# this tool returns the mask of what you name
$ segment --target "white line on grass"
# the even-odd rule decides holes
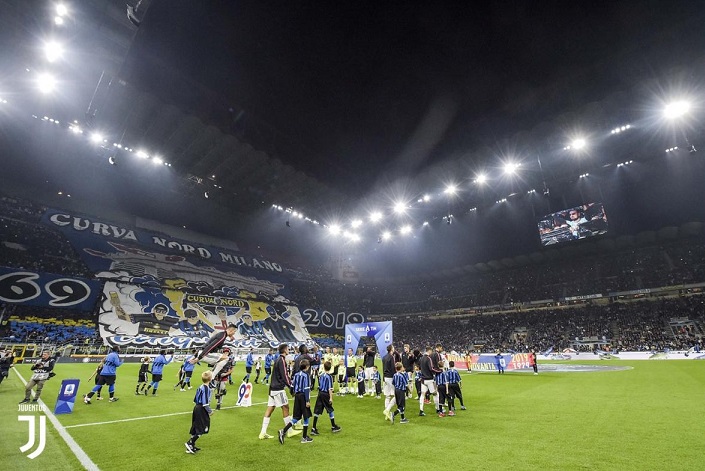
[[[97,465],[93,462],[67,431],[65,427],[61,424],[45,403],[40,398],[38,402],[42,407],[44,412],[54,427],[84,468],[90,471],[98,471],[99,469]],[[18,368],[13,368],[13,369],[26,388],[27,383],[17,369]],[[34,397],[34,392],[31,393]]]
[[[178,412],[158,415],[138,417],[130,418],[99,422],[80,424],[70,425],[64,427],[66,428],[73,428],[89,426],[102,425],[126,422],[159,418],[181,415],[192,414],[192,411],[186,411],[182,412]],[[221,410],[229,409],[242,408],[241,406],[226,406],[221,408]],[[267,402],[260,402],[256,403],[252,403],[252,406],[263,405],[267,404]],[[311,395],[312,398],[317,396],[315,395]]]

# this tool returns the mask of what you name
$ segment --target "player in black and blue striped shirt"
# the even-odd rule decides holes
[[[213,377],[212,371],[208,370],[201,375],[203,384],[197,390],[194,400],[195,404],[192,415],[192,425],[190,431],[191,438],[185,444],[187,454],[193,454],[201,449],[196,446],[196,442],[201,435],[209,433],[210,425],[210,416],[213,412],[210,407],[211,392],[209,385]]]
[[[396,373],[392,376],[392,382],[394,387],[395,399],[397,408],[391,416],[391,421],[393,425],[396,415],[401,415],[400,423],[405,424],[409,422],[405,417],[405,405],[406,397],[409,386],[409,381],[407,373],[404,370],[404,366],[400,361],[395,364]]]
[[[292,385],[294,392],[294,410],[292,420],[282,429],[278,431],[279,442],[284,445],[284,439],[288,430],[300,420],[303,419],[303,435],[301,443],[309,443],[314,441],[308,434],[309,417],[311,417],[310,400],[310,381],[308,372],[310,365],[309,360],[305,359],[300,361],[299,366],[299,371],[294,375]]]
[[[445,371],[441,370],[440,372],[436,373],[435,377],[435,381],[438,389],[439,398],[438,399],[438,410],[437,412],[439,417],[445,417],[446,415],[443,410],[446,400],[450,402],[449,397],[449,388],[448,384],[447,375]],[[438,367],[442,369],[443,367],[443,362],[442,360],[438,362]],[[455,415],[450,409],[448,415]]]
[[[461,406],[461,410],[466,410],[463,399],[461,388],[461,378],[458,372],[455,368],[455,364],[454,361],[449,361],[449,368],[446,373],[448,378],[449,390],[452,396],[453,396],[452,411],[456,410],[455,409],[454,403],[454,399],[456,396],[459,400]]]
[[[325,361],[323,365],[323,372],[319,377],[319,393],[315,404],[313,424],[311,431],[311,435],[320,435],[316,427],[317,425],[318,418],[322,413],[324,409],[327,411],[331,421],[332,430],[333,434],[338,432],[342,429],[335,422],[334,415],[333,400],[333,382],[331,374],[332,366],[330,361]]]

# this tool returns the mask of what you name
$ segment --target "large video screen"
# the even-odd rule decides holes
[[[595,236],[606,233],[608,229],[607,217],[602,203],[588,203],[581,206],[567,209],[544,216],[538,221],[538,226],[541,242],[543,246],[547,246]]]

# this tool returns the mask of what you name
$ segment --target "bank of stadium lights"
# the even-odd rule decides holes
[[[392,235],[393,234],[389,231],[383,231],[379,239],[379,241],[388,241],[391,239]]]
[[[43,47],[45,58],[50,62],[54,62],[62,58],[64,51],[63,47],[55,41],[47,41]]]
[[[156,157],[153,157],[152,162],[156,165],[160,165],[164,164],[164,163],[163,159],[158,156],[154,156]]]
[[[333,224],[328,227],[329,234],[336,235],[340,234],[341,230],[340,226],[336,224]]]
[[[405,235],[407,235],[411,233],[412,229],[411,225],[407,225],[409,224],[402,226],[400,229],[400,234]]]
[[[349,241],[355,243],[359,242],[361,239],[360,235],[356,233],[348,232],[350,233],[346,233],[345,236],[348,240]]]
[[[458,189],[456,185],[454,184],[448,184],[444,190],[444,193],[449,196],[452,196],[457,194]]]
[[[675,147],[668,148],[664,151],[667,153],[673,152],[677,150],[678,150],[678,146],[673,146]]]
[[[496,201],[496,204],[506,203],[507,202],[507,198],[503,198],[501,199]]]
[[[528,194],[535,194],[536,192],[536,190],[534,189],[530,189],[532,190],[528,190],[527,193]]]
[[[503,169],[505,174],[510,175],[515,174],[520,165],[521,164],[510,162],[504,164]]]
[[[96,143],[94,144],[102,143],[104,140],[104,138],[102,134],[95,132],[96,133],[92,133],[90,137],[91,142]]]
[[[487,182],[487,177],[486,175],[481,173],[477,175],[474,181],[476,184],[480,184],[481,185]]]
[[[354,230],[355,229],[359,228],[362,224],[362,220],[358,219],[356,219],[351,221],[351,226]]]
[[[615,128],[612,130],[611,129],[611,134],[620,134],[620,133],[625,131],[631,129],[631,125],[630,124],[626,124]]]
[[[581,179],[586,178],[591,174],[587,173],[586,173],[579,175],[580,180]]]
[[[60,3],[56,5],[56,14],[61,17],[66,16],[68,13],[68,9],[65,4]]]
[[[564,146],[564,150],[581,150],[585,148],[587,144],[587,141],[583,138],[575,138],[570,144],[565,147]]]
[[[664,115],[667,119],[676,119],[682,117],[690,111],[691,106],[689,102],[684,100],[680,100],[668,104],[665,106],[663,111]]]
[[[407,204],[402,202],[398,202],[393,205],[393,210],[396,214],[400,214],[400,215],[405,213],[407,209]]]
[[[617,167],[621,167],[629,165],[633,163],[633,160],[628,160],[630,161],[627,161],[620,163],[617,164]]]
[[[370,221],[373,223],[379,222],[382,219],[383,215],[381,212],[377,211],[373,211],[369,216]]]
[[[422,225],[424,227],[425,227],[429,226],[429,222],[428,221],[424,221]]]
[[[46,94],[50,93],[56,89],[57,82],[55,78],[51,74],[45,73],[40,73],[36,78],[36,83],[38,90],[42,93]]]
[[[64,21],[63,17],[59,16],[55,16],[54,21],[55,24],[59,26],[63,25],[64,23]]]

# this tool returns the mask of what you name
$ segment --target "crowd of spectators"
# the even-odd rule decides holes
[[[496,350],[526,352],[532,348],[543,351],[553,348],[555,352],[570,348],[581,351],[592,350],[596,348],[635,351],[687,350],[702,340],[705,321],[705,295],[650,301],[621,302],[604,305],[589,305],[578,307],[480,315],[461,318],[426,316],[406,317],[394,321],[394,338],[419,348],[440,343],[448,350],[492,352]],[[676,318],[688,319],[687,326],[674,328]]]
[[[92,313],[87,313],[71,310],[51,308],[41,308],[26,306],[9,306],[3,306],[3,321],[0,327],[0,340],[8,342],[27,343],[41,343],[85,345],[87,343],[93,343],[98,337],[95,319]]]

